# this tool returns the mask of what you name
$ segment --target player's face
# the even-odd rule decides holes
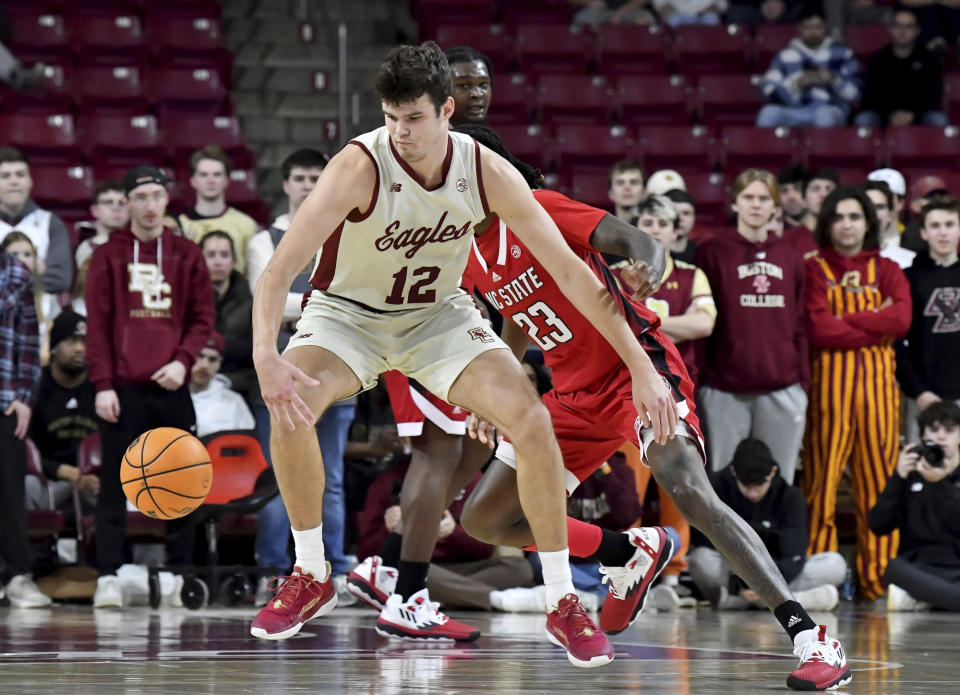
[[[235,263],[230,244],[225,238],[211,237],[204,240],[202,251],[212,282],[217,283],[227,280],[234,268]]]
[[[36,270],[37,257],[33,247],[29,242],[21,240],[10,243],[6,248],[6,252],[18,260],[26,266],[32,271]]]
[[[5,162],[0,165],[0,206],[11,212],[19,212],[29,196],[32,189],[32,182],[28,165],[23,162]]]
[[[191,383],[194,387],[205,388],[219,371],[221,366],[222,360],[220,353],[214,349],[205,347],[201,351],[191,371]]]
[[[831,225],[831,242],[835,250],[844,255],[851,256],[858,254],[862,249],[867,227],[866,217],[859,201],[851,198],[839,201]]]
[[[874,210],[878,219],[878,223],[881,230],[889,230],[893,222],[892,211],[888,204],[886,196],[880,191],[876,190],[867,190],[866,194],[873,204]]]
[[[221,198],[229,183],[226,168],[222,162],[211,159],[201,159],[198,163],[194,172],[190,179],[191,186],[197,191],[198,196],[206,200],[215,200]]]
[[[746,485],[737,479],[737,485],[741,494],[753,503],[758,503],[769,491],[774,477],[777,473],[777,469],[775,466],[768,475],[761,483]]]
[[[637,227],[648,234],[656,240],[663,246],[665,250],[669,251],[677,237],[677,231],[673,221],[665,217],[657,216],[645,212],[639,218],[637,222]]]
[[[455,104],[455,110],[450,122],[455,126],[467,123],[485,123],[492,96],[492,85],[489,73],[483,61],[477,61],[455,63],[450,66],[453,80],[453,97]]]
[[[795,218],[800,216],[806,209],[806,204],[804,200],[802,189],[802,184],[795,182],[788,182],[780,185],[780,189],[781,203],[787,215]]]
[[[69,374],[78,374],[85,370],[85,338],[82,336],[70,336],[57,344],[52,351],[52,360],[63,370]]]
[[[316,184],[322,171],[322,167],[303,167],[295,166],[291,168],[290,174],[287,179],[283,182],[283,191],[288,197],[291,205],[293,209],[297,209],[305,200]]]
[[[943,210],[933,210],[927,214],[924,226],[921,230],[921,236],[928,244],[932,253],[939,258],[945,258],[952,257],[957,251],[960,240],[960,217],[959,213]]]
[[[102,192],[90,209],[91,213],[98,223],[109,232],[126,227],[130,218],[127,197],[120,191],[111,191]]]
[[[808,183],[805,194],[805,200],[808,211],[815,215],[819,214],[821,208],[822,202],[826,196],[836,188],[836,184],[833,181],[825,179],[813,179]]]
[[[129,209],[131,224],[145,230],[154,230],[162,226],[167,204],[169,199],[166,190],[161,184],[149,183],[136,187],[129,195]]]
[[[445,150],[450,118],[454,111],[454,101],[450,96],[442,106],[439,115],[429,95],[423,94],[415,101],[402,104],[390,104],[382,102],[385,123],[392,142],[397,151],[406,162],[411,163],[419,162],[428,156]]]
[[[613,175],[608,193],[611,201],[617,206],[625,208],[635,207],[642,201],[644,193],[644,183],[642,174],[640,170],[627,170]]]
[[[694,206],[686,202],[675,202],[673,206],[677,209],[679,216],[677,226],[677,236],[683,238],[687,237],[695,225],[695,210]]]
[[[776,205],[770,191],[762,181],[753,181],[739,193],[733,206],[734,211],[738,217],[738,221],[754,229],[759,229],[769,223],[776,208]]]

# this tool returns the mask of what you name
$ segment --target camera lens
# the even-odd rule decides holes
[[[945,454],[944,450],[938,443],[928,440],[924,440],[918,448],[918,452],[923,459],[932,467],[940,467],[944,466]]]

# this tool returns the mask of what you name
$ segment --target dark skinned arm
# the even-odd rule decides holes
[[[648,234],[608,213],[597,225],[589,239],[591,246],[597,251],[630,259],[632,263],[621,270],[621,279],[633,291],[632,300],[641,301],[652,294],[658,289],[666,267],[666,255],[662,246]]]

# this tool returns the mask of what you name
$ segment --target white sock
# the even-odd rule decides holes
[[[566,595],[575,591],[572,581],[569,559],[569,548],[550,552],[539,551],[539,557],[541,561],[545,590],[545,607],[548,612],[555,610],[560,600]]]
[[[295,545],[296,564],[304,571],[313,575],[317,579],[324,582],[327,578],[327,565],[325,559],[322,531],[322,523],[315,528],[300,531],[292,529]]]
[[[794,638],[794,646],[797,647],[809,641],[817,640],[819,636],[819,627],[816,627],[799,632]]]

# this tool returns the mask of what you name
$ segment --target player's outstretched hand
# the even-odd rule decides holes
[[[296,390],[295,386],[298,382],[308,386],[318,386],[320,382],[308,376],[298,368],[275,353],[255,364],[263,399],[273,419],[287,424],[291,431],[296,429],[296,421],[312,428],[316,419],[310,408]]]
[[[468,425],[468,435],[473,439],[477,440],[486,445],[492,450],[496,444],[496,429],[493,424],[479,417],[478,415],[471,413]]]
[[[668,384],[651,365],[640,374],[634,374],[632,384],[634,402],[644,427],[652,427],[655,442],[662,445],[674,437],[679,418],[677,407]]]
[[[656,292],[660,285],[662,278],[657,274],[655,269],[643,261],[635,261],[621,269],[621,277],[623,281],[633,292],[631,297],[634,301],[641,302]]]

